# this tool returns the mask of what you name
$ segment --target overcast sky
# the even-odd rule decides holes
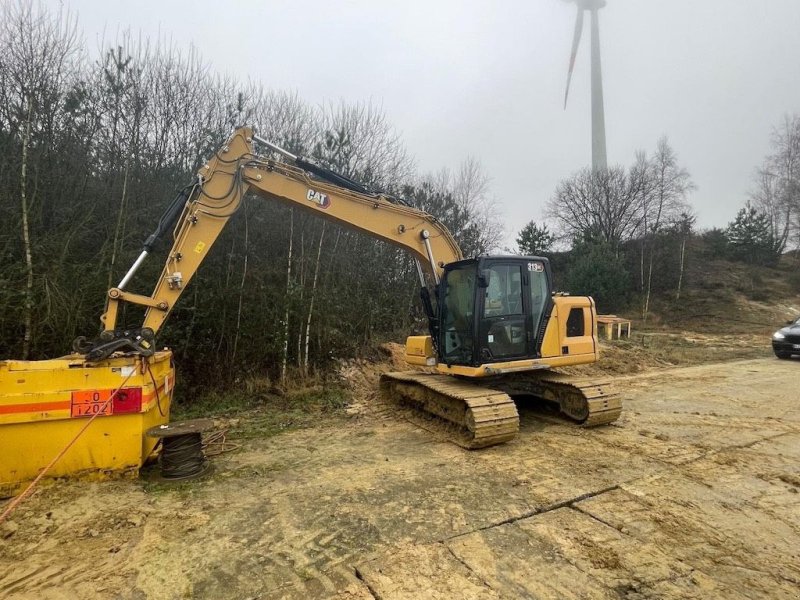
[[[529,219],[538,219],[558,180],[590,163],[589,23],[587,18],[566,112],[562,106],[576,7],[560,0],[524,0],[484,2],[443,0],[363,1],[154,1],[64,0],[63,4],[76,13],[90,49],[96,51],[102,36],[111,41],[123,29],[172,40],[179,47],[195,46],[214,69],[276,88],[297,90],[307,102],[372,100],[381,104],[402,135],[421,172],[455,166],[468,155],[479,157],[491,179],[492,191],[510,240]],[[665,133],[698,187],[691,199],[702,227],[724,226],[746,201],[754,170],[768,150],[771,130],[787,113],[800,112],[800,0],[610,0],[600,14],[601,39],[609,164],[630,164],[637,149],[651,150]]]

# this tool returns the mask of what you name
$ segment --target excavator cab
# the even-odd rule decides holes
[[[540,358],[546,315],[551,306],[551,276],[549,260],[539,257],[502,257],[483,257],[455,262],[445,266],[439,290],[440,324],[437,343],[438,362],[447,365],[477,366],[491,363]]]

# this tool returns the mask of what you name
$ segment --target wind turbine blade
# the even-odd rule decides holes
[[[573,42],[568,74],[564,103],[564,107],[566,110],[569,89],[575,62],[580,42],[582,32],[584,15],[582,7],[579,4],[577,12]]]

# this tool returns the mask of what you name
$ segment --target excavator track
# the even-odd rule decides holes
[[[448,440],[468,449],[482,448],[506,442],[516,437],[519,429],[519,416],[512,396],[533,396],[557,404],[562,414],[583,427],[594,427],[614,422],[620,415],[622,407],[621,399],[609,382],[581,379],[547,370],[505,374],[500,377],[469,380],[439,374],[420,372],[395,372],[382,374],[380,385],[382,396],[389,401],[399,401],[416,409],[415,422],[424,428],[436,430],[446,436]],[[419,412],[431,418],[420,419]]]
[[[482,448],[506,442],[516,437],[519,429],[519,416],[513,400],[504,392],[477,386],[472,382],[441,375],[421,372],[395,372],[382,374],[380,384],[381,392],[385,399],[392,401],[398,400],[434,418],[422,422],[418,419],[413,420],[426,429],[435,429],[446,436],[448,440],[468,449]]]
[[[622,404],[620,396],[610,382],[602,380],[582,379],[548,370],[509,374],[481,382],[491,388],[502,390],[511,396],[533,396],[557,404],[562,414],[583,427],[593,427],[607,424],[618,420],[622,410]]]

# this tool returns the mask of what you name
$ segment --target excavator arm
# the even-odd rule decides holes
[[[118,286],[109,290],[105,314],[101,318],[103,330],[98,339],[90,342],[82,338],[76,339],[75,350],[87,355],[88,360],[99,360],[116,351],[133,351],[148,355],[154,351],[154,338],[229,220],[239,209],[248,193],[274,200],[362,232],[406,250],[416,259],[428,318],[434,326],[423,269],[438,283],[444,265],[462,258],[461,250],[446,227],[431,215],[368,189],[340,175],[294,155],[254,135],[250,128],[238,128],[226,143],[198,172],[196,182],[183,189],[164,214],[155,233],[148,238],[139,257]],[[125,289],[161,234],[174,222],[174,242],[153,293],[148,296],[133,293]],[[116,326],[122,302],[146,307],[143,327],[134,329],[121,329]],[[268,158],[254,153],[254,141],[263,144],[271,153],[280,155],[280,159]]]

